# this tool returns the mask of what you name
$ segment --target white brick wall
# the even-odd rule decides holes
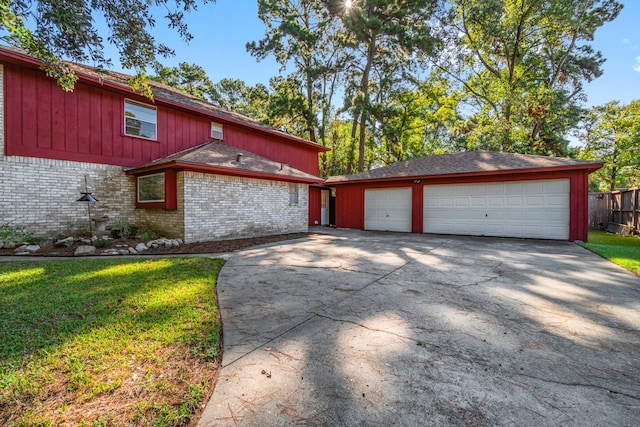
[[[299,184],[299,202],[297,206],[289,206],[289,184],[284,182],[205,174],[193,172],[184,172],[184,195],[185,241],[192,242],[228,238],[254,236],[308,231],[308,185]]]
[[[6,223],[23,226],[36,235],[44,237],[53,237],[58,234],[65,234],[88,229],[87,203],[76,201],[84,190],[85,184],[84,178],[87,177],[88,190],[100,201],[91,205],[92,217],[109,216],[108,227],[118,220],[129,223],[133,221],[135,180],[125,175],[121,167],[76,162],[13,156],[6,156],[0,163],[0,181],[3,185],[0,189],[0,224]]]

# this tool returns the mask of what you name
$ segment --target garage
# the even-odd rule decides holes
[[[487,236],[569,240],[570,206],[570,179],[548,180],[441,185],[424,185],[423,233]]]
[[[578,159],[484,151],[469,151],[457,153],[418,157],[356,174],[329,177],[325,183],[336,190],[336,227],[370,230],[390,230],[420,233],[586,241],[588,236],[588,175],[602,167],[602,163]]]
[[[411,232],[412,192],[410,187],[403,188],[371,189],[365,190],[364,230]]]

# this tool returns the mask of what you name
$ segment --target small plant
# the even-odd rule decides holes
[[[98,248],[104,248],[107,246],[108,242],[108,240],[100,238],[94,242],[94,246],[95,246]]]
[[[7,223],[0,226],[0,241],[18,243],[25,242],[30,243],[34,243],[38,239],[33,237],[32,233],[26,231],[24,227],[18,226],[12,226]]]
[[[112,237],[117,238],[129,238],[136,235],[137,229],[135,225],[124,222],[125,221],[118,220],[115,224],[111,229],[111,233]]]
[[[161,237],[161,234],[152,229],[145,229],[138,233],[137,237],[141,240],[148,241],[157,239]]]

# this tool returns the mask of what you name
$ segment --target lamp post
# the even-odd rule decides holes
[[[81,202],[87,202],[88,215],[89,219],[89,228],[90,234],[89,238],[92,240],[93,236],[91,220],[91,203],[98,202],[98,200],[93,196],[91,192],[88,192],[87,182],[87,178],[85,174],[84,178],[85,180],[85,192],[81,192],[81,197],[76,201]]]

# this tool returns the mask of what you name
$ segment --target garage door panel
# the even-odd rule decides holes
[[[569,236],[569,198],[570,184],[568,179],[555,180],[527,181],[516,182],[438,185],[424,187],[424,231],[428,233],[437,233],[556,239],[566,240]],[[434,209],[433,206],[443,206],[443,200],[448,209]]]
[[[411,232],[412,192],[410,187],[405,188],[373,189],[365,189],[365,200],[364,225],[366,230],[394,231]],[[439,201],[435,197],[434,202]]]

